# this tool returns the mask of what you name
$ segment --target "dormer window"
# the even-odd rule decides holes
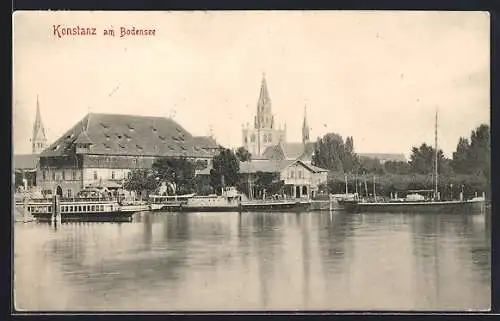
[[[130,124],[127,124],[127,128],[128,127],[130,131],[134,131],[134,127]]]
[[[109,126],[101,122],[100,125],[105,129],[109,128]]]
[[[153,132],[156,132],[158,130],[156,128],[152,126],[151,128]]]

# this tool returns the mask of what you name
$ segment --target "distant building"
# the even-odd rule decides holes
[[[263,75],[259,99],[257,105],[257,112],[254,121],[254,125],[252,129],[248,124],[242,129],[243,139],[243,146],[251,153],[253,157],[260,157],[267,147],[275,145],[281,141],[286,141],[286,123],[283,128],[276,128],[274,116],[272,113],[272,107],[265,77]]]
[[[310,141],[310,128],[307,121],[307,111],[305,106],[304,111],[304,115],[302,129],[302,142],[293,142],[289,143],[285,141],[281,141],[277,144],[272,146],[267,147],[264,151],[261,157],[262,159],[279,160],[299,160],[304,162],[308,164],[311,164],[314,151],[314,143]]]
[[[44,194],[55,193],[68,197],[73,196],[85,187],[94,186],[103,186],[111,189],[120,187],[133,169],[150,168],[157,157],[185,157],[194,161],[204,161],[209,165],[213,156],[218,152],[218,146],[212,139],[201,137],[194,137],[175,121],[167,118],[125,115],[89,113],[81,120],[40,154],[40,160],[37,175],[37,184],[41,187]]]
[[[31,141],[32,143],[32,154],[40,154],[47,146],[47,140],[44,126],[41,117],[39,102],[37,95],[37,103],[36,116],[35,121],[33,125],[33,132]]]
[[[252,160],[251,162],[240,162],[240,178],[243,183],[249,182],[253,187],[257,172],[270,173],[279,173],[279,178],[284,184],[284,194],[289,198],[313,198],[317,195],[319,185],[327,183],[328,170],[324,169],[308,164],[299,160]]]
[[[358,153],[359,158],[377,159],[383,164],[388,161],[406,162],[407,160],[404,154],[400,154],[382,153]]]
[[[41,116],[39,100],[37,95],[35,122],[34,120],[32,135],[30,140],[32,149],[32,154],[18,154],[13,156],[14,178],[14,185],[16,189],[22,186],[29,190],[36,186],[36,175],[40,152],[44,150],[47,146],[47,140],[44,125]]]

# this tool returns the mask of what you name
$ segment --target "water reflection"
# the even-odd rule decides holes
[[[376,214],[326,213],[141,213],[130,223],[116,224],[98,223],[62,224],[56,228],[43,224],[15,224],[15,286],[17,307],[32,310],[289,310],[319,309],[323,310],[376,309],[406,310],[411,309],[486,309],[490,304],[491,237],[488,216]]]

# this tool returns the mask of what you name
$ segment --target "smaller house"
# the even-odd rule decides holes
[[[13,156],[14,173],[15,181],[14,185],[16,189],[22,186],[29,190],[36,186],[36,175],[39,158],[39,154],[19,154]]]
[[[326,183],[328,171],[308,164],[300,160],[254,160],[249,162],[240,162],[240,177],[242,184],[247,185],[249,197],[251,197],[258,192],[255,188],[255,183],[259,172],[262,173],[276,174],[279,181],[283,183],[282,193],[285,198],[314,198],[318,191],[318,185]]]

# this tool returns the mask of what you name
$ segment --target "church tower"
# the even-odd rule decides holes
[[[307,118],[307,108],[305,105],[304,110],[304,116],[302,130],[302,141],[305,146],[310,140],[310,129],[308,125]]]
[[[258,103],[257,106],[257,113],[255,117],[255,129],[273,129],[274,124],[274,120],[271,109],[271,102],[268,91],[267,84],[265,77],[265,75],[263,75]]]
[[[47,146],[47,140],[43,123],[41,117],[38,95],[37,96],[37,103],[36,116],[35,121],[33,125],[33,133],[31,141],[32,143],[32,153],[37,154],[41,153]]]
[[[257,104],[257,110],[254,119],[254,125],[252,129],[248,125],[243,128],[243,146],[255,157],[261,156],[265,149],[278,143],[286,141],[286,129],[276,128],[275,121],[272,111],[271,101],[267,85],[267,81],[263,73],[259,96]]]

